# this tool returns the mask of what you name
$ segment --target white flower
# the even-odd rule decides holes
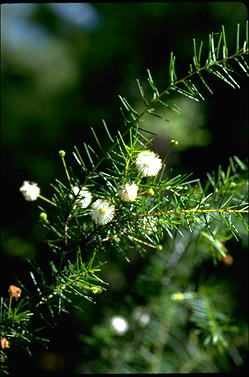
[[[141,174],[143,176],[156,176],[162,166],[162,161],[154,152],[147,150],[149,151],[140,152],[137,157],[136,162],[136,166],[138,170]]]
[[[115,330],[117,334],[122,335],[128,330],[128,324],[124,317],[118,316],[113,316],[111,319],[111,324],[114,329]]]
[[[38,183],[28,181],[24,181],[22,186],[21,186],[19,190],[23,195],[26,201],[35,201],[38,197],[40,193],[40,189],[37,184]]]
[[[115,208],[110,202],[106,200],[98,199],[92,204],[91,209],[91,216],[95,223],[99,225],[104,225],[110,222],[114,217],[115,212]]]
[[[135,201],[135,200],[137,196],[138,187],[137,185],[133,183],[134,184],[130,184],[126,183],[120,194],[122,200],[127,201]]]
[[[87,208],[90,204],[92,200],[92,195],[90,191],[85,187],[80,188],[76,186],[75,185],[72,189],[75,195],[77,195],[77,197],[75,207],[78,208]]]

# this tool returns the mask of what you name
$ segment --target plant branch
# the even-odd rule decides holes
[[[192,72],[180,79],[172,83],[164,90],[149,102],[147,107],[138,115],[135,118],[127,128],[121,135],[123,139],[127,135],[132,127],[139,122],[142,117],[146,114],[153,104],[159,101],[165,94],[169,94],[169,91],[174,90],[172,89],[180,84],[185,82],[194,76],[199,75],[203,71],[208,71],[208,69],[213,67],[222,65],[227,62],[235,59],[239,57],[248,55],[248,49],[245,51],[239,51],[230,56],[216,61],[211,64],[206,64],[198,69]],[[105,153],[105,155],[97,162],[93,168],[86,177],[85,183],[89,177],[93,175],[98,168],[103,162],[108,154],[118,145],[118,140],[112,144],[112,145]]]
[[[142,214],[133,214],[132,217],[134,218],[153,217],[158,217],[163,216],[168,214],[187,213],[185,214],[192,213],[249,213],[249,210],[241,209],[242,210],[236,209],[231,209],[227,208],[229,209],[177,209],[159,212],[154,213]]]

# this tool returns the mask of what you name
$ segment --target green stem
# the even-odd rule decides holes
[[[72,186],[70,177],[67,167],[65,159],[63,154],[61,153],[60,155],[62,160],[66,175],[69,182],[70,186]]]
[[[133,236],[131,236],[131,238],[139,243],[143,244],[152,248],[158,249],[157,248],[159,247],[156,245],[154,245],[145,241],[139,239]]]
[[[57,207],[56,203],[55,203],[52,201],[41,195],[38,196],[38,197],[43,200],[47,202],[52,205]]]
[[[11,316],[12,311],[11,308],[12,301],[13,297],[11,296],[10,296],[8,310],[8,318],[12,317]]]
[[[193,213],[249,213],[249,210],[229,209],[181,209],[177,210],[173,209],[173,210],[164,211],[155,213],[143,214],[133,214],[132,217],[134,218],[153,217],[157,217],[169,214],[186,213],[186,214]]]

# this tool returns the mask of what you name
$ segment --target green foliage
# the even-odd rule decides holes
[[[106,312],[101,322],[96,324],[89,335],[79,335],[84,348],[85,361],[80,368],[81,373],[204,373],[225,372],[229,371],[229,366],[234,365],[238,367],[243,363],[243,353],[247,346],[247,326],[243,321],[239,322],[235,320],[235,313],[236,303],[231,301],[232,279],[223,279],[218,281],[212,277],[207,277],[196,282],[195,271],[199,267],[201,262],[209,260],[211,251],[208,245],[203,245],[198,233],[191,234],[186,231],[183,238],[179,233],[175,235],[174,240],[167,239],[164,252],[151,254],[145,271],[139,274],[134,283],[134,291],[136,299],[126,296],[122,302],[122,306]],[[129,325],[128,330],[121,337],[112,326],[112,318],[120,312]],[[145,297],[143,304],[138,300]]]
[[[54,323],[57,312],[68,311],[73,304],[72,296],[93,301],[93,296],[105,290],[105,283],[101,277],[102,266],[107,262],[111,253],[118,253],[129,262],[128,251],[133,248],[145,256],[150,249],[157,254],[163,255],[164,243],[169,241],[177,253],[189,248],[192,258],[186,260],[185,265],[177,266],[179,257],[172,254],[166,264],[168,279],[177,279],[170,289],[164,281],[164,266],[160,267],[156,261],[157,276],[162,275],[160,297],[153,297],[148,306],[151,310],[152,322],[139,339],[127,337],[127,345],[140,343],[140,354],[131,354],[127,348],[121,352],[128,366],[120,365],[119,341],[114,343],[116,364],[106,366],[106,371],[133,372],[161,372],[204,371],[207,364],[210,371],[219,370],[212,358],[216,351],[221,354],[237,341],[233,336],[238,330],[227,312],[223,285],[211,287],[203,285],[194,290],[189,285],[190,271],[200,262],[200,258],[212,258],[216,263],[224,259],[228,253],[225,242],[233,237],[237,240],[248,228],[246,217],[248,210],[247,194],[248,180],[246,164],[236,156],[232,157],[226,170],[219,166],[217,173],[208,174],[206,182],[202,183],[197,179],[191,179],[191,174],[179,174],[175,176],[167,168],[167,160],[170,149],[176,147],[178,142],[174,140],[169,144],[164,156],[158,156],[150,151],[154,135],[144,129],[142,122],[146,116],[162,119],[161,108],[169,112],[180,112],[179,108],[172,98],[176,93],[197,101],[204,100],[204,92],[213,93],[208,80],[217,79],[234,89],[240,88],[235,78],[236,74],[249,73],[246,58],[248,54],[248,23],[246,23],[245,38],[240,42],[240,26],[237,27],[235,47],[229,52],[224,26],[220,33],[209,35],[208,50],[204,61],[204,44],[194,41],[193,63],[185,77],[178,78],[174,53],[170,56],[168,86],[160,92],[149,69],[146,88],[137,78],[138,90],[145,108],[139,113],[124,97],[119,96],[123,118],[123,128],[114,135],[103,120],[103,129],[110,146],[108,150],[103,149],[101,139],[92,127],[95,145],[83,144],[82,152],[75,146],[73,156],[77,164],[69,166],[66,153],[62,149],[59,153],[67,178],[65,184],[58,179],[52,184],[53,194],[50,199],[38,195],[50,208],[40,205],[40,218],[51,254],[50,273],[49,279],[37,265],[29,274],[37,292],[28,294],[22,286],[24,296],[13,309],[12,298],[2,301],[2,335],[17,343],[22,343],[27,350],[34,339],[31,319],[34,315],[41,316],[45,322]],[[110,333],[97,330],[94,334],[107,346]],[[149,166],[138,160],[144,152],[149,154]],[[195,325],[188,340],[186,326],[189,321]],[[125,192],[127,184],[136,186],[137,193]],[[94,218],[94,205],[99,201],[103,204],[99,211]],[[193,251],[198,242],[200,246],[199,257]],[[179,367],[178,352],[183,352],[183,360]],[[169,275],[173,263],[177,276]],[[104,161],[107,165],[104,171],[99,170]],[[185,344],[181,346],[182,337],[187,339]],[[188,272],[187,263],[191,262],[192,266]],[[100,359],[105,366],[105,357]],[[88,195],[89,203],[84,202]],[[83,339],[91,343],[91,339]],[[214,291],[216,295],[209,296]]]

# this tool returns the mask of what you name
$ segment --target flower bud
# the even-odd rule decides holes
[[[64,150],[60,150],[59,152],[59,156],[63,158],[63,156],[64,158],[66,154]]]
[[[6,337],[2,337],[1,340],[1,348],[4,349],[9,348],[9,342]]]
[[[41,212],[40,215],[40,219],[46,222],[47,222],[47,214],[45,212]]]
[[[149,188],[146,192],[147,195],[153,196],[155,193],[156,192],[152,189],[154,188]]]
[[[129,202],[127,201],[135,201],[135,200],[137,196],[138,187],[137,185],[133,183],[134,184],[129,184],[127,183],[122,190],[120,194],[122,200]]]
[[[114,240],[116,243],[120,243],[121,240],[120,237],[116,236],[114,239]]]
[[[233,263],[233,257],[230,255],[228,255],[224,257],[223,260],[224,264],[228,265],[232,265]]]
[[[92,287],[91,289],[93,293],[93,294],[97,294],[102,292],[103,290],[103,288],[96,286]]]
[[[18,287],[14,285],[10,285],[8,289],[9,295],[12,299],[13,296],[17,301],[20,298],[22,290]]]

